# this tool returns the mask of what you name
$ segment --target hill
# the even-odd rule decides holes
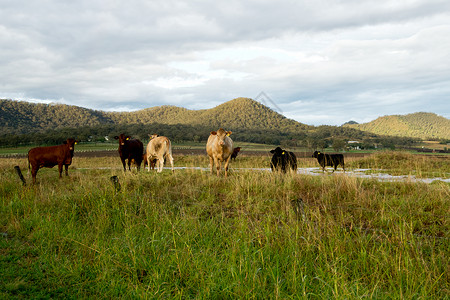
[[[381,135],[398,136],[425,139],[450,139],[450,120],[446,118],[433,113],[420,112],[404,115],[393,115],[380,117],[370,122],[361,124],[344,124],[343,126]]]
[[[85,126],[94,126],[102,124],[107,124],[111,122],[104,112],[84,108],[75,106],[60,104],[35,104],[22,101],[0,100],[0,126],[2,134],[22,134],[38,132],[42,132],[51,129],[74,128]]]
[[[240,129],[262,129],[292,132],[314,128],[287,118],[254,100],[246,98],[236,98],[211,109],[199,110],[193,110],[172,106],[159,106],[132,112],[106,112],[87,109],[75,106],[56,104],[36,104],[7,100],[0,100],[0,125],[3,134],[20,134],[45,131],[51,129],[74,128],[85,126],[94,126],[110,124],[160,124],[173,125],[177,124],[193,126],[199,125],[214,128],[223,127],[231,130]]]

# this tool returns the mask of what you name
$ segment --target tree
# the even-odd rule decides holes
[[[335,151],[339,151],[344,150],[346,146],[346,142],[342,139],[333,139],[332,146]]]

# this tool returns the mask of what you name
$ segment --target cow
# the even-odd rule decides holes
[[[173,158],[172,155],[171,143],[169,139],[164,136],[160,136],[157,134],[152,134],[154,135],[149,135],[150,139],[149,143],[148,143],[146,151],[147,157],[146,159],[148,164],[148,171],[150,171],[150,167],[153,161],[156,159],[158,163],[157,168],[158,173],[162,172],[164,163],[166,157],[169,161],[172,168],[172,172],[174,172]]]
[[[226,131],[221,128],[219,130],[211,132],[206,145],[206,150],[210,160],[210,171],[212,175],[213,169],[213,165],[216,165],[217,172],[217,176],[219,176],[222,162],[225,161],[224,170],[225,168],[225,177],[227,177],[228,171],[228,167],[231,157],[233,150],[233,140],[228,136],[233,133],[230,131]]]
[[[131,164],[133,160],[136,164],[138,172],[140,170],[140,166],[142,162],[143,156],[143,143],[138,139],[131,139],[131,137],[126,135],[122,133],[118,136],[113,137],[119,141],[119,146],[118,150],[120,158],[122,162],[124,171],[126,172],[126,164],[125,160],[129,159],[128,160],[128,168],[131,172]]]
[[[59,178],[62,178],[63,165],[65,168],[65,173],[68,177],[68,167],[72,162],[72,158],[74,154],[74,146],[78,141],[72,138],[69,138],[60,145],[54,146],[42,147],[38,147],[30,149],[28,153],[28,169],[31,165],[31,171],[33,184],[36,183],[36,176],[39,169],[43,167],[51,168],[58,164]]]
[[[155,167],[157,159],[152,159],[150,162],[150,169],[153,170],[155,169]],[[145,170],[145,168],[148,164],[147,159],[147,155],[145,151],[143,155],[144,168]]]
[[[241,147],[237,147],[235,148],[234,148],[232,153],[231,156],[231,160],[235,159],[233,160],[235,160],[237,156],[241,149]]]
[[[325,172],[325,168],[326,166],[330,166],[334,168],[333,172],[336,171],[338,165],[341,165],[345,173],[344,158],[345,157],[341,154],[326,154],[322,153],[319,151],[315,151],[312,156],[312,157],[317,158],[318,161],[323,170],[323,172]]]
[[[291,168],[293,172],[297,170],[297,159],[294,153],[284,150],[279,147],[277,147],[269,152],[273,154],[270,165],[273,172],[277,171],[281,171],[282,173],[286,173]]]

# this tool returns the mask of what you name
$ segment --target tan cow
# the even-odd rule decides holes
[[[230,161],[233,150],[233,141],[229,136],[233,132],[225,130],[221,128],[217,131],[212,131],[207,141],[206,150],[210,160],[210,171],[212,175],[213,169],[213,163],[216,165],[218,177],[220,172],[222,162],[225,161],[224,170],[225,168],[225,177],[227,177],[228,170],[228,166]]]
[[[170,140],[166,137],[157,135],[158,134],[152,134],[154,135],[149,135],[150,139],[149,143],[148,143],[146,151],[147,155],[148,171],[150,171],[150,167],[152,160],[157,159],[157,172],[162,172],[165,158],[168,158],[171,164],[172,172],[174,172],[173,160]]]

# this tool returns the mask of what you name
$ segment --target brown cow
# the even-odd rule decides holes
[[[156,134],[152,134],[154,135],[149,135],[150,139],[149,143],[148,143],[146,151],[147,155],[148,170],[149,172],[151,163],[155,158],[158,161],[157,172],[162,172],[165,158],[168,158],[172,168],[172,172],[174,172],[173,158],[172,155],[171,143],[168,138],[164,136],[160,136]]]
[[[128,168],[131,172],[131,164],[133,160],[136,164],[138,172],[140,170],[140,166],[143,158],[143,144],[140,140],[136,139],[131,139],[131,137],[126,135],[122,133],[120,136],[113,137],[119,141],[119,146],[118,150],[123,166],[125,172],[126,170],[126,165],[125,160],[128,159]]]
[[[237,147],[233,149],[233,153],[231,155],[231,159],[234,159],[235,160],[237,156],[241,149],[241,147]]]
[[[74,146],[78,142],[72,138],[69,138],[60,145],[56,146],[40,147],[33,148],[29,150],[28,155],[28,168],[30,169],[31,164],[31,171],[33,183],[37,182],[36,181],[36,176],[39,169],[43,167],[51,168],[58,164],[59,173],[59,177],[62,178],[62,174],[63,166],[65,166],[65,173],[68,177],[68,166],[71,165],[73,154],[74,156]]]
[[[157,159],[152,159],[150,162],[150,169],[153,170],[155,169]],[[147,160],[147,156],[146,151],[143,155],[144,168],[145,170],[145,168],[148,164]]]
[[[213,169],[213,164],[216,164],[217,173],[218,177],[220,172],[222,162],[225,161],[224,170],[225,168],[225,177],[227,177],[228,167],[233,149],[233,141],[229,136],[233,132],[225,130],[221,128],[217,131],[212,131],[207,141],[206,150],[210,160],[210,171],[212,175]]]

